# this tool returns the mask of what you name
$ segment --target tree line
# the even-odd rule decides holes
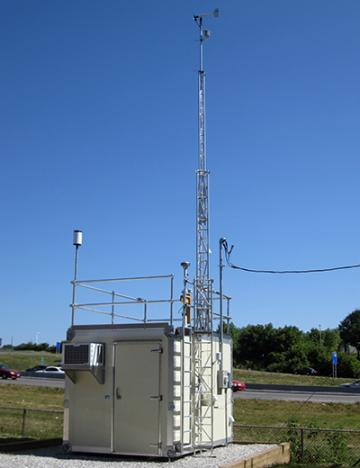
[[[233,363],[235,367],[246,368],[276,372],[294,373],[301,369],[312,367],[321,375],[327,376],[332,375],[332,352],[337,351],[338,357],[337,376],[342,377],[360,378],[360,310],[356,310],[344,318],[337,328],[324,330],[313,328],[306,333],[294,326],[275,327],[270,323],[263,325],[248,325],[244,327],[239,327],[231,323],[227,332],[231,334],[233,341]],[[56,347],[45,343],[36,344],[32,342],[16,345],[3,345],[2,350],[26,350],[56,352]]]
[[[44,351],[54,353],[56,353],[56,347],[47,343],[46,342],[37,344],[32,342],[26,342],[15,346],[8,344],[4,345],[1,349],[5,351],[5,350],[26,351]]]
[[[305,333],[295,326],[274,327],[271,323],[263,325],[248,325],[244,327],[238,327],[231,323],[228,330],[233,338],[233,363],[235,367],[247,368],[277,372],[295,373],[301,369],[309,367],[313,368],[321,375],[327,376],[332,375],[332,352],[336,351],[338,356],[337,376],[344,377],[360,378],[360,310],[355,310],[344,319],[336,329],[327,329],[323,330],[314,328]]]

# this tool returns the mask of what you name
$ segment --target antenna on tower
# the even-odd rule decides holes
[[[196,268],[194,304],[195,304],[194,323],[194,330],[206,332],[212,328],[211,297],[211,286],[209,262],[210,249],[209,230],[209,174],[206,164],[206,121],[205,98],[204,44],[204,41],[210,37],[210,31],[204,28],[204,18],[209,16],[218,17],[220,12],[216,8],[213,12],[200,14],[193,17],[200,30],[199,45],[198,97],[198,159],[197,182],[197,199],[196,222]]]

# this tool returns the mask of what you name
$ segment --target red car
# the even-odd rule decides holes
[[[232,390],[233,392],[242,391],[246,389],[246,384],[243,382],[237,380],[233,380],[232,383]]]
[[[4,364],[0,364],[0,376],[2,379],[6,379],[11,378],[12,380],[16,380],[19,376],[20,378],[20,374],[18,371],[11,369],[7,368]]]

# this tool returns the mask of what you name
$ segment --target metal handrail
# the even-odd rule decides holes
[[[99,279],[76,280],[71,281],[72,284],[87,283],[113,282],[132,281],[140,280],[155,279],[159,279],[174,278],[174,274],[170,274],[168,275],[154,275],[150,276],[134,277],[113,278]]]
[[[106,294],[113,295],[117,297],[121,297],[123,298],[132,300],[137,301],[141,300],[141,298],[137,298],[123,294],[117,293],[114,291],[110,291],[105,289],[93,287],[86,284],[84,284],[80,283],[82,284],[77,284],[77,286],[85,288],[91,290],[99,292]]]
[[[70,282],[73,286],[73,300],[70,306],[72,310],[72,321],[71,325],[73,326],[75,321],[75,311],[80,309],[103,315],[111,316],[111,323],[114,324],[115,317],[131,321],[144,322],[142,323],[164,321],[164,319],[154,319],[149,316],[147,306],[151,304],[169,304],[170,309],[169,317],[165,320],[172,325],[174,321],[173,314],[173,304],[181,302],[179,299],[174,299],[174,274],[168,274],[166,275],[157,275],[134,277],[121,277],[113,278],[76,280],[76,274],[74,280]],[[170,297],[165,299],[146,299],[142,297],[135,297],[115,291],[94,286],[91,284],[102,283],[110,283],[130,281],[161,280],[163,279],[170,280]],[[76,302],[76,291],[78,287],[83,288],[102,294],[112,295],[112,301],[86,302]],[[130,306],[135,304],[144,306],[143,317],[115,313],[115,308],[121,306]],[[111,307],[110,311],[100,309],[103,307],[107,308]],[[113,300],[116,298],[126,299],[124,300]]]
[[[141,299],[136,302],[134,301],[124,301],[104,302],[90,303],[72,304],[76,309],[80,306],[90,307],[93,306],[103,306],[122,305],[147,304],[154,304],[171,303],[169,302],[176,303],[181,302],[180,300],[176,299],[165,299],[149,300]]]

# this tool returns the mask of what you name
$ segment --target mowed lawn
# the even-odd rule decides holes
[[[236,422],[242,424],[267,425],[282,425],[293,419],[303,426],[312,425],[328,428],[343,428],[360,429],[360,403],[351,404],[298,402],[288,401],[250,400],[234,399],[234,417]],[[0,384],[0,407],[54,410],[63,410],[64,393],[63,389],[43,387],[37,387],[6,384]]]
[[[0,387],[0,407],[7,408],[22,408],[31,409],[54,410],[63,410],[64,393],[63,389],[59,388],[39,387],[23,385],[1,384]]]
[[[7,367],[22,371],[40,364],[49,365],[59,365],[61,361],[61,355],[52,353],[45,352],[29,351],[0,351],[0,363],[6,365]]]
[[[350,429],[360,429],[360,403],[349,404],[329,403],[320,403],[285,401],[255,400],[248,400],[236,399],[234,402],[234,416],[236,423],[240,424],[257,425],[282,425],[291,422],[295,422],[299,425],[306,427],[313,426],[324,428],[335,429],[343,428]]]
[[[337,378],[318,376],[312,376],[278,373],[259,371],[244,369],[237,369],[233,368],[233,375],[234,379],[238,379],[247,383],[268,384],[289,385],[323,386],[338,386],[343,383],[353,381],[353,378]]]
[[[63,406],[64,394],[63,389],[6,384],[0,384],[0,438],[4,439],[22,437],[29,437],[35,439],[59,438],[62,436],[63,420]]]

